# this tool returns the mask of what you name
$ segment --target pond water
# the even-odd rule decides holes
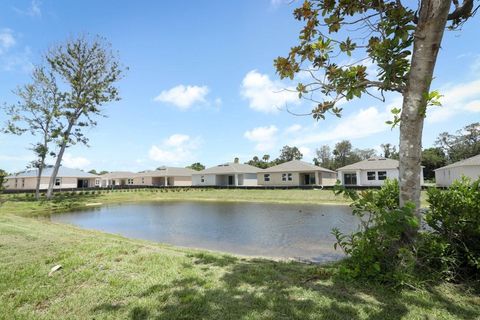
[[[352,215],[349,206],[329,205],[311,205],[251,203],[203,202],[181,202],[162,202],[113,205],[92,208],[85,210],[54,215],[51,219],[58,222],[68,223],[89,229],[95,229],[128,237],[155,241],[180,246],[214,250],[243,255],[277,258],[294,258],[320,262],[335,260],[343,256],[342,252],[333,248],[335,238],[330,232],[335,226],[345,233],[356,229],[360,220]]]

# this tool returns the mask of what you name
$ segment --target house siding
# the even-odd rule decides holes
[[[447,187],[451,185],[455,180],[458,180],[465,176],[474,180],[478,179],[480,176],[480,166],[460,166],[456,167],[439,169],[435,171],[435,177],[436,185],[440,187]]]

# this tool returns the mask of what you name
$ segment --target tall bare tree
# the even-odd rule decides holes
[[[62,84],[60,87],[65,89],[61,91],[62,98],[61,113],[62,130],[59,135],[57,156],[47,191],[47,199],[52,197],[54,185],[62,160],[66,148],[77,143],[88,144],[88,139],[83,132],[85,128],[98,125],[94,117],[103,116],[101,107],[110,102],[120,100],[118,89],[115,84],[121,79],[122,69],[118,59],[105,39],[98,37],[91,39],[87,37],[81,37],[69,41],[54,48],[45,56],[50,70]]]
[[[414,202],[419,208],[420,200],[420,179],[423,124],[427,106],[438,103],[439,93],[430,90],[436,61],[446,27],[456,28],[475,14],[474,0],[423,0],[407,3],[401,0],[382,0],[378,1],[362,0],[305,0],[301,6],[293,11],[296,19],[304,22],[304,26],[300,33],[299,44],[291,48],[287,57],[278,57],[274,63],[281,78],[287,77],[292,79],[300,72],[310,74],[310,80],[306,83],[298,83],[296,90],[300,96],[315,102],[316,106],[311,113],[315,119],[324,119],[327,112],[340,116],[343,109],[336,104],[341,100],[352,100],[366,94],[372,95],[384,101],[384,92],[399,92],[403,97],[402,109],[393,110],[393,124],[400,124],[400,190],[399,199],[402,206],[407,202]],[[378,68],[375,73],[366,69],[371,63]],[[415,235],[416,229],[406,235],[408,239]]]
[[[9,118],[5,130],[6,132],[19,135],[28,132],[35,136],[39,136],[40,140],[33,145],[32,149],[36,155],[36,159],[31,164],[32,167],[37,168],[37,175],[35,196],[37,200],[39,199],[41,178],[45,164],[45,160],[50,152],[50,144],[58,135],[59,125],[56,119],[59,115],[59,108],[61,100],[55,77],[52,73],[48,72],[42,67],[35,67],[32,73],[32,83],[17,88],[14,92],[19,99],[18,103],[4,107]]]

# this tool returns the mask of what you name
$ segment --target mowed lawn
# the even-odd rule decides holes
[[[467,286],[446,284],[429,286],[419,290],[407,289],[401,290],[369,284],[344,282],[336,277],[337,265],[319,266],[299,263],[243,258],[197,250],[184,249],[97,232],[51,222],[46,218],[31,218],[32,214],[41,216],[52,210],[58,211],[87,204],[162,199],[177,199],[212,200],[214,194],[227,200],[238,198],[248,202],[248,193],[259,191],[233,190],[189,191],[171,193],[143,192],[127,192],[59,197],[55,201],[38,203],[22,196],[6,196],[0,210],[0,319],[268,319],[477,319],[480,315],[480,298]],[[271,190],[261,195],[265,201],[273,201],[272,196],[284,201],[293,201],[290,193],[306,197],[302,200],[312,204],[316,190]],[[61,269],[49,276],[50,269],[57,264],[63,265]],[[333,197],[329,201],[344,201]]]

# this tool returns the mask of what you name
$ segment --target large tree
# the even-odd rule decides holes
[[[445,154],[441,148],[435,147],[430,148],[422,150],[422,166],[424,166],[424,178],[427,180],[431,180],[435,178],[434,170],[443,166],[446,165],[447,160]]]
[[[296,146],[291,147],[287,145],[280,150],[280,154],[278,158],[275,161],[276,164],[280,164],[286,162],[294,160],[300,160],[303,158],[303,154],[300,151]]]
[[[38,201],[40,194],[40,184],[46,157],[51,153],[50,146],[51,142],[58,136],[60,126],[57,119],[60,113],[59,109],[61,101],[61,96],[53,73],[46,71],[44,67],[35,67],[32,73],[32,82],[18,88],[14,92],[19,100],[16,104],[5,106],[8,119],[5,131],[9,133],[19,135],[27,132],[40,139],[31,147],[37,157],[31,164],[32,167],[37,168],[37,176],[35,197]]]
[[[197,162],[190,165],[185,168],[189,168],[193,170],[200,171],[205,169],[205,166],[199,162]]]
[[[57,156],[47,191],[47,198],[51,198],[56,177],[66,148],[77,143],[88,144],[88,139],[85,135],[85,128],[97,125],[95,118],[103,115],[101,107],[110,102],[120,100],[118,89],[116,85],[121,77],[122,69],[118,59],[104,39],[99,37],[79,37],[57,46],[50,50],[46,57],[50,71],[60,83],[62,100],[61,111],[62,130],[59,135]]]
[[[448,162],[455,162],[461,160],[480,154],[480,123],[476,122],[465,126],[462,130],[458,130],[454,135],[447,132],[444,132],[440,134],[436,141],[436,145],[440,147],[448,156]]]
[[[332,169],[333,165],[332,157],[332,153],[330,147],[327,145],[322,145],[320,148],[316,149],[316,158],[314,158],[314,163],[321,166],[325,168]]]
[[[275,61],[275,66],[281,78],[293,78],[299,73],[306,73],[310,75],[310,80],[304,83],[298,83],[296,90],[300,96],[315,102],[315,106],[311,113],[315,119],[324,119],[327,112],[340,116],[343,110],[337,103],[342,100],[348,101],[366,94],[375,96],[384,101],[384,92],[398,92],[404,97],[401,109],[394,109],[392,124],[400,124],[400,142],[399,146],[400,170],[400,190],[399,199],[402,206],[411,201],[419,208],[420,204],[420,179],[423,123],[429,105],[438,103],[439,93],[430,91],[435,65],[447,22],[451,21],[449,27],[454,28],[466,21],[475,11],[473,0],[422,0],[406,4],[403,0],[305,0],[302,6],[293,11],[296,19],[304,22],[304,26],[300,33],[299,44],[291,48],[287,57],[278,57]],[[407,239],[411,239],[417,231],[413,229],[405,235]],[[376,71],[372,72],[366,69],[371,63],[376,67]]]

